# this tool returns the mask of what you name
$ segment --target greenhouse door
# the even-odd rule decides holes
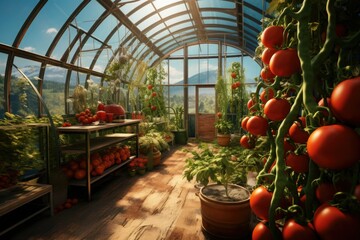
[[[215,137],[215,126],[214,128],[215,120],[216,103],[215,92],[215,86],[196,86],[196,115],[195,119],[196,123],[196,138],[205,141],[213,141]]]

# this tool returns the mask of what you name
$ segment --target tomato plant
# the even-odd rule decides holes
[[[264,220],[268,220],[269,218],[269,209],[273,193],[268,191],[264,186],[258,186],[252,193],[250,197],[250,206],[255,215],[259,218]]]
[[[289,102],[285,99],[281,98],[273,98],[266,102],[266,103],[264,107],[264,112],[267,118],[274,121],[282,121],[286,117],[290,110],[291,106]]]
[[[350,167],[359,161],[360,151],[360,136],[352,129],[346,126],[338,124],[332,124],[334,125],[321,126],[311,133],[307,142],[307,150],[310,157],[316,164],[323,168],[334,170],[339,170],[344,169]]]
[[[247,122],[246,124],[246,128],[248,131],[250,133],[256,136],[265,136],[268,128],[268,121],[264,118],[260,116],[251,116]]]
[[[264,46],[270,48],[278,48],[282,46],[284,39],[283,37],[284,29],[282,26],[278,26],[274,25],[275,26],[270,26],[268,27],[262,32],[261,37],[261,41]]]
[[[296,49],[292,49],[288,49],[280,50],[273,54],[273,55],[270,60],[269,65],[270,71],[274,74],[281,77],[289,77],[292,75],[301,71],[300,61],[298,56],[297,53]]]

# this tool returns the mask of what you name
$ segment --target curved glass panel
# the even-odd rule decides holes
[[[235,8],[235,3],[232,1],[220,1],[222,0],[215,1],[201,0],[197,0],[200,9],[201,8]]]
[[[141,31],[148,27],[155,22],[157,22],[161,21],[160,17],[156,14],[149,17],[145,18],[144,19],[144,20],[137,24],[137,26]]]
[[[44,99],[46,102],[50,112],[54,114],[65,114],[65,98],[64,94],[65,88],[64,80],[66,79],[67,70],[59,67],[48,65],[45,70],[43,90],[42,94]]]
[[[226,13],[217,11],[201,11],[202,18],[203,17],[210,17],[225,18],[229,18],[227,19],[232,20],[237,21],[236,16]]]
[[[138,22],[139,21],[144,18],[146,19],[147,15],[146,13],[151,13],[155,12],[155,11],[154,7],[150,4],[148,4],[143,6],[142,6],[140,10],[135,12],[130,15],[129,14],[129,19],[134,23]]]
[[[188,20],[190,20],[189,14],[187,12],[183,12],[186,13],[180,16],[170,18],[166,20],[165,19],[165,24],[168,26],[170,26],[177,23]]]
[[[48,48],[59,30],[72,12],[78,5],[82,1],[78,0],[74,1],[70,0],[61,1],[59,5],[59,1],[53,0],[49,0],[41,10],[34,20],[31,24],[19,46],[19,48],[29,51],[44,55],[47,52]]]
[[[184,4],[180,4],[169,8],[167,8],[159,13],[160,15],[163,19],[175,13],[185,11],[187,10],[186,6]]]
[[[216,24],[228,26],[233,27],[237,27],[237,23],[233,21],[229,21],[221,19],[204,19],[204,24]]]
[[[21,116],[34,115],[38,115],[38,109],[39,101],[37,95],[28,83],[25,77],[14,67],[13,68],[11,75],[10,104],[11,102],[10,111],[13,113]],[[41,64],[38,62],[25,59],[17,57],[14,58],[14,63],[25,75],[29,79],[30,79],[37,88],[41,80],[38,80],[39,73]]]
[[[5,73],[5,69],[8,56],[7,54],[4,54],[0,52],[0,118],[3,118],[4,116],[4,112],[5,110],[4,105],[5,99],[4,90],[5,78],[4,80]]]
[[[3,24],[0,24],[0,38],[0,42],[8,45],[12,45],[20,29],[27,18],[33,9],[40,0],[29,0],[25,1],[21,0],[13,0],[11,1],[2,1],[0,4],[0,22]]]

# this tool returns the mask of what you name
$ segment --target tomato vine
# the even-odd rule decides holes
[[[278,216],[278,210],[283,204],[284,199],[291,199],[291,205],[288,218],[292,218],[295,213],[290,210],[301,208],[304,212],[297,221],[305,225],[313,220],[315,211],[319,209],[320,203],[316,197],[315,192],[318,182],[323,181],[325,175],[342,176],[349,180],[351,185],[346,194],[335,195],[329,204],[336,206],[342,206],[340,210],[349,209],[359,213],[360,207],[353,207],[360,204],[353,197],[355,188],[360,182],[359,171],[360,165],[359,161],[360,152],[355,149],[354,145],[360,144],[359,127],[359,114],[349,114],[344,117],[342,111],[336,110],[331,103],[333,90],[342,82],[353,77],[351,88],[360,90],[360,52],[359,9],[354,8],[353,1],[333,0],[303,1],[272,1],[278,4],[279,14],[274,14],[275,18],[268,22],[261,35],[259,49],[264,51],[264,66],[256,89],[252,96],[252,101],[250,115],[266,118],[268,122],[266,136],[249,134],[254,139],[258,139],[257,143],[267,141],[266,161],[257,178],[257,187],[266,186],[272,193],[268,219],[265,219],[273,235],[280,238]],[[345,149],[350,150],[344,156],[350,152],[355,155],[344,159],[348,164],[334,164],[341,167],[332,167],[332,165],[323,165],[311,155],[309,161],[305,163],[309,170],[297,172],[287,164],[286,159],[289,153],[285,148],[286,141],[291,141],[297,148],[291,153],[300,152],[307,154],[308,148],[320,152],[340,152]],[[290,110],[284,119],[276,118],[267,118],[265,101],[270,101],[269,95],[259,97],[261,91],[269,91],[270,87],[274,92],[273,97],[287,99],[291,104]],[[289,138],[289,131],[295,120],[299,122],[299,117],[305,118],[305,124],[304,128],[307,134],[321,145],[309,148],[309,144],[318,144],[305,140],[296,142]],[[320,128],[328,125],[340,125],[339,129],[345,129],[343,133],[335,133],[333,138],[346,139],[350,134],[354,142],[345,148],[344,142],[338,143],[324,138],[322,134],[329,128]],[[360,104],[359,96],[348,98]],[[333,102],[334,106],[343,110],[343,106]],[[340,154],[332,161],[342,161]],[[321,99],[324,99],[322,106],[317,102]],[[338,183],[333,176],[332,184]],[[262,74],[264,70],[269,71],[266,75]],[[296,65],[300,61],[300,70]],[[254,151],[260,151],[257,145]],[[276,76],[270,80],[268,76]],[[344,95],[351,94],[348,90]],[[354,221],[360,221],[357,216]],[[326,159],[321,155],[322,160]],[[344,99],[344,104],[348,104]]]

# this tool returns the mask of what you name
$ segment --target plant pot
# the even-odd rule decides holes
[[[188,144],[187,143],[188,138],[187,133],[188,132],[184,129],[180,129],[178,130],[173,130],[172,133],[174,134],[174,138],[175,144],[184,145]]]
[[[159,150],[155,150],[155,148],[152,153],[152,159],[154,168],[156,166],[157,166],[161,164],[161,152]]]
[[[250,193],[246,188],[233,184],[229,185],[229,189],[231,195],[239,195],[239,200],[230,199],[226,198],[224,186],[219,184],[210,184],[200,189],[199,196],[201,205],[202,223],[203,231],[211,236],[215,239],[248,239],[251,235],[250,225],[251,217],[251,211],[249,201]]]
[[[231,139],[231,135],[229,134],[217,134],[217,141],[218,145],[223,146],[228,146],[230,143]]]

